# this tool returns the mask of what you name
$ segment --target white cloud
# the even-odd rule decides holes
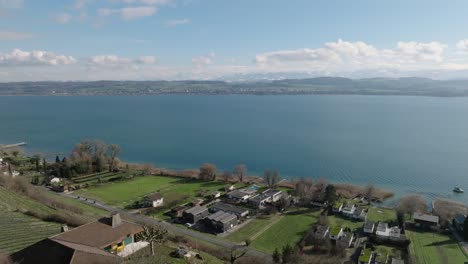
[[[443,51],[447,46],[438,42],[421,43],[417,42],[398,42],[395,49],[378,49],[373,46],[363,42],[351,42],[340,40],[336,42],[325,43],[323,47],[319,48],[310,48],[291,50],[283,50],[264,53],[256,55],[255,60],[256,64],[263,68],[280,69],[323,71],[352,71],[382,68],[396,68],[400,69],[409,68],[422,68],[433,65],[434,62],[443,62]]]
[[[34,38],[34,35],[29,33],[18,32],[0,31],[0,39],[1,41],[8,40],[21,40]]]
[[[0,8],[5,8],[10,9],[21,8],[23,6],[24,2],[23,0],[0,0]]]
[[[97,55],[92,57],[88,59],[88,64],[94,66],[129,66],[137,64],[152,64],[156,62],[155,57],[151,56],[141,56],[135,59],[126,58],[124,57],[120,57],[116,55]]]
[[[75,0],[73,7],[73,8],[77,10],[81,10],[85,8],[86,6],[87,5],[93,1],[91,0]]]
[[[159,5],[159,6],[163,5],[167,5],[171,3],[173,1],[171,0],[114,0],[114,2],[120,2],[128,4],[136,4],[153,5]]]
[[[157,12],[159,8],[152,6],[140,6],[136,7],[128,7],[116,9],[102,8],[98,10],[98,14],[102,17],[105,17],[110,16],[116,14],[120,15],[121,18],[125,20],[130,20],[151,16]]]
[[[54,20],[58,23],[62,24],[66,24],[70,22],[72,18],[72,15],[71,15],[67,13],[61,13],[56,15],[55,14]]]
[[[180,25],[189,24],[191,21],[188,19],[181,19],[177,20],[169,20],[165,21],[165,26],[168,27],[174,27]]]
[[[468,39],[466,39],[458,41],[456,45],[457,49],[459,49],[461,51],[468,52]]]
[[[192,63],[193,67],[198,68],[202,68],[213,63],[214,61],[215,54],[212,52],[207,55],[201,56],[200,56],[192,58]]]
[[[76,63],[76,59],[71,56],[61,55],[56,54],[52,52],[46,51],[23,51],[19,49],[15,49],[9,53],[0,53],[0,65],[7,66],[32,65],[63,65],[72,64]]]

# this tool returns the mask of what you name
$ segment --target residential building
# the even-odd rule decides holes
[[[144,197],[144,204],[148,207],[159,207],[163,205],[163,198],[161,194],[159,193],[154,193]]]
[[[390,232],[390,228],[389,228],[387,223],[381,222],[379,222],[377,226],[376,233],[377,236],[388,237]]]
[[[368,209],[367,209],[363,207],[357,207],[354,212],[351,216],[352,219],[358,220],[365,221],[367,217],[368,213]]]
[[[311,205],[314,206],[324,208],[328,206],[328,201],[327,201],[323,199],[316,199],[312,201],[311,200]]]
[[[183,217],[185,221],[185,222],[193,224],[197,223],[200,220],[209,215],[209,212],[207,207],[205,206],[195,206],[191,208],[184,211],[183,213]]]
[[[343,228],[339,227],[335,227],[331,228],[331,229],[329,233],[329,238],[333,240],[338,240],[343,234]]]
[[[439,222],[439,218],[438,216],[426,214],[414,213],[413,216],[413,220],[417,225],[425,228],[436,227],[437,227]]]
[[[371,234],[373,234],[375,229],[375,223],[371,221],[366,221],[364,224],[363,229],[364,233]]]
[[[283,193],[282,191],[278,190],[268,189],[262,193],[254,196],[249,199],[249,203],[258,208],[262,208],[268,203],[272,203],[278,201],[282,197]]]
[[[337,203],[333,206],[332,211],[335,213],[339,213],[341,212],[343,207],[343,203]]]
[[[330,229],[328,226],[321,225],[317,225],[315,228],[314,235],[315,238],[320,239],[326,238],[328,236]]]
[[[352,243],[354,238],[354,234],[349,232],[344,232],[339,238],[337,241],[337,244],[341,246],[343,248],[348,248],[352,246]]]
[[[222,202],[219,202],[210,208],[212,210],[210,211],[216,212],[220,211],[233,214],[240,218],[248,216],[250,210],[236,206]]]
[[[341,213],[346,215],[351,216],[353,215],[356,209],[356,205],[352,203],[347,203],[343,208],[342,206]]]
[[[55,264],[70,263],[76,264],[89,263],[116,263],[120,261],[118,257],[125,257],[142,248],[146,247],[149,243],[142,241],[136,241],[135,236],[144,230],[140,225],[130,222],[121,219],[119,214],[114,214],[109,217],[102,218],[97,221],[86,224],[70,230],[64,229],[64,232],[38,242],[28,247],[13,254],[12,257],[14,262],[25,264],[42,262],[41,263]]]
[[[171,215],[174,217],[182,217],[184,212],[188,209],[192,208],[191,207],[187,205],[181,205],[183,206],[178,206],[172,209],[171,210]]]
[[[222,233],[228,230],[237,225],[237,216],[234,214],[222,211],[217,211],[216,213],[209,215],[203,219],[203,221],[206,227],[210,229],[216,233]]]
[[[361,253],[358,259],[358,263],[361,264],[368,264],[372,263],[373,257],[374,259],[375,253],[369,248],[364,248],[361,252]]]
[[[245,188],[244,189],[236,190],[229,192],[226,197],[234,202],[238,203],[242,202],[246,202],[257,193],[255,192],[257,191]]]

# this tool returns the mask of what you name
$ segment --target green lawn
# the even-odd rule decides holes
[[[253,236],[257,234],[263,228],[267,226],[271,223],[278,219],[279,218],[278,214],[273,216],[269,216],[264,218],[258,218],[258,217],[254,219],[244,226],[228,236],[226,238],[231,241],[236,242],[243,242],[247,239],[249,239]]]
[[[184,196],[187,197],[186,201],[193,199],[197,192],[200,190],[212,191],[221,189],[225,186],[225,182],[210,182],[172,177],[156,176],[141,176],[133,179],[109,183],[104,184],[77,191],[76,194],[81,195],[101,201],[113,205],[117,206],[122,208],[136,201],[140,201],[145,195],[155,192],[161,192],[165,200],[166,201],[177,196],[180,197]]]
[[[360,229],[363,226],[364,222],[362,221],[354,221],[350,219],[341,216],[337,216],[331,215],[333,216],[328,216],[328,223],[330,227],[336,227],[349,228],[353,231]]]
[[[411,254],[415,256],[418,264],[432,264],[455,263],[464,263],[468,261],[467,257],[463,254],[462,250],[459,246],[451,237],[447,235],[430,232],[411,231],[407,230],[406,235],[411,241],[409,248]]]
[[[381,221],[383,222],[396,221],[396,214],[395,210],[382,208],[370,207],[368,215],[367,220],[374,222],[378,222]]]
[[[301,240],[303,236],[311,227],[317,221],[320,211],[311,212],[308,210],[302,210],[302,213],[298,214],[285,214],[283,218],[263,233],[250,244],[257,249],[271,254],[276,248],[280,249],[287,244],[294,245]]]

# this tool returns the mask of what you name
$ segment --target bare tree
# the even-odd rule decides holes
[[[312,179],[308,178],[304,178],[302,177],[295,185],[295,193],[300,199],[305,200],[309,200],[311,199],[315,189]]]
[[[234,169],[234,174],[239,180],[239,182],[243,182],[245,175],[246,177],[247,170],[247,166],[244,164],[238,164],[240,165],[236,165]]]
[[[154,169],[154,166],[150,163],[146,163],[145,165],[144,163],[142,170],[143,174],[148,175],[150,175]]]
[[[210,163],[205,163],[200,167],[199,178],[205,180],[215,180],[216,178],[217,173],[217,169],[215,165]]]
[[[364,192],[364,196],[367,200],[367,201],[369,205],[371,201],[373,196],[374,196],[375,192],[375,188],[373,184],[368,184],[365,189]]]
[[[410,215],[416,212],[423,213],[427,212],[427,204],[426,200],[422,196],[416,195],[409,195],[401,197],[396,207],[397,212],[403,214],[410,214]]]
[[[244,256],[247,252],[245,249],[243,252],[240,252],[237,248],[233,247],[231,250],[230,259],[230,263],[233,264],[235,263],[235,261]]]
[[[154,248],[154,244],[157,243],[161,243],[166,239],[167,231],[167,230],[160,228],[162,227],[150,226],[143,226],[143,232],[137,234],[137,238],[139,239],[150,243],[151,252],[153,256],[155,255]]]
[[[121,150],[120,146],[116,144],[110,144],[107,149],[108,154],[110,159],[109,170],[111,172],[114,170],[115,160],[119,154]]]
[[[272,188],[276,188],[281,179],[279,172],[276,170],[266,170],[264,173],[263,179],[265,184],[269,187]]]
[[[222,175],[222,179],[226,182],[228,182],[231,178],[232,176],[230,172],[228,171],[224,171]]]

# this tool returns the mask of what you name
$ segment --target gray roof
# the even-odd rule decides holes
[[[260,203],[260,202],[270,198],[271,197],[275,195],[281,194],[283,192],[279,190],[274,190],[268,189],[270,190],[267,190],[261,194],[254,196],[249,200],[255,202]]]
[[[246,196],[252,195],[241,190],[235,190],[230,192],[229,191],[228,195],[234,198],[241,199],[245,197]]]
[[[237,219],[237,216],[233,214],[224,212],[223,211],[219,211],[207,217],[207,218],[213,221],[215,221],[223,223],[229,222],[233,220]]]
[[[187,213],[194,214],[192,215],[197,215],[203,212],[208,210],[207,207],[203,206],[195,206],[185,211]]]
[[[237,214],[243,214],[246,212],[248,212],[248,209],[243,208],[228,204],[226,203],[220,202],[216,204],[211,208],[218,210],[226,212],[231,212]]]
[[[371,221],[366,221],[364,224],[364,228],[367,229],[372,229],[374,227],[375,223]]]
[[[437,216],[427,214],[423,214],[415,213],[413,215],[413,219],[416,220],[420,220],[428,222],[438,223],[439,221],[439,217]]]
[[[329,227],[327,226],[321,225],[317,225],[315,229],[315,233],[314,231],[315,236],[319,236],[324,237],[329,229]]]
[[[388,224],[383,222],[379,222],[378,226],[377,227],[377,231],[382,232],[386,232],[388,228]]]

